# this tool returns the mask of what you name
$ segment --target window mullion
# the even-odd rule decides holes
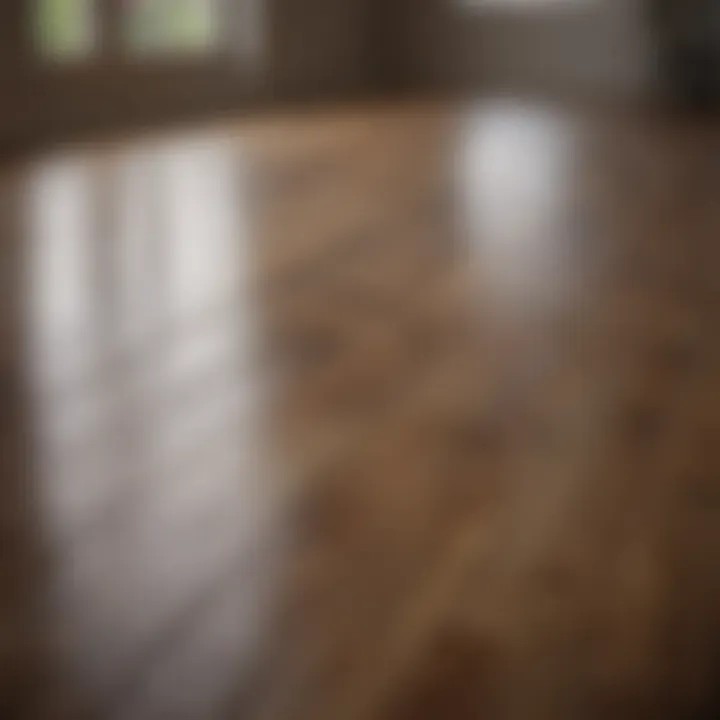
[[[124,23],[123,10],[124,0],[97,0],[100,18],[100,31],[102,54],[105,63],[112,65],[119,63],[122,59],[123,53],[123,27]]]

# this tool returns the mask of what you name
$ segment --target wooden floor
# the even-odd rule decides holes
[[[572,720],[718,717],[720,675],[720,130],[658,119],[609,118],[504,100],[471,107],[402,107],[258,120],[53,154],[1,172],[0,197],[0,717],[9,720],[222,720]]]

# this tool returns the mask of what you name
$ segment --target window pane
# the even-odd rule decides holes
[[[126,33],[128,47],[132,54],[140,54],[202,52],[215,48],[218,43],[218,0],[127,0]]]
[[[83,58],[94,51],[96,43],[94,0],[38,0],[37,11],[37,26],[39,43],[42,54],[52,58],[62,60]]]

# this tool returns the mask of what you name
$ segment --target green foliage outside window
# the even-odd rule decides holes
[[[38,31],[40,45],[44,54],[59,59],[68,59],[81,58],[92,52],[95,44],[94,9],[92,0],[39,0],[38,15]]]
[[[137,56],[203,52],[216,46],[218,29],[217,16],[217,0],[124,0],[121,10],[122,26],[119,39],[129,56]],[[38,0],[37,11],[37,26],[39,41],[43,54],[56,59],[63,60],[84,58],[95,50],[97,34],[96,27],[104,8],[102,0]]]
[[[125,32],[128,48],[132,54],[145,54],[187,52],[201,52],[214,45],[217,31],[214,12],[216,3],[211,0],[136,0],[128,3]]]

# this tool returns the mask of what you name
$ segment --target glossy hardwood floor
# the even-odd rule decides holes
[[[720,283],[720,187],[717,163],[720,134],[710,124],[590,115],[531,104],[487,101],[474,107],[402,106],[249,121],[54,153],[0,174],[0,717],[11,719],[153,719],[333,720],[710,718],[719,713],[714,691],[720,681]]]

